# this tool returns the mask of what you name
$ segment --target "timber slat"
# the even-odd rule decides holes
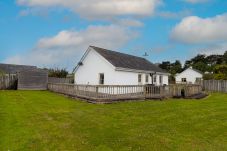
[[[182,94],[182,90],[184,90],[184,96],[186,97],[197,94],[202,92],[202,89],[200,85],[179,85],[159,86],[137,85],[78,85],[62,83],[48,83],[48,89],[51,91],[68,95],[75,97],[83,98],[89,100],[91,100],[99,102],[104,102],[121,100],[140,99],[161,99],[176,96],[181,96]]]

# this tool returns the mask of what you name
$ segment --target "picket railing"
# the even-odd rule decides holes
[[[15,75],[1,75],[0,78],[0,90],[9,89],[16,89],[16,84],[17,76]]]
[[[201,86],[197,85],[178,85],[162,86],[140,85],[77,85],[71,84],[53,83],[49,83],[47,88],[51,91],[60,93],[72,96],[98,101],[109,100],[113,101],[116,100],[140,99],[159,99],[169,97],[178,96],[182,96],[182,92],[184,89],[184,96],[189,96],[200,93],[202,92]]]

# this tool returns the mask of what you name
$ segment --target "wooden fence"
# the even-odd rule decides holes
[[[32,69],[28,70],[24,70],[17,73],[18,79],[18,85],[17,89],[20,90],[47,90],[48,76],[48,72],[46,70],[38,69]]]
[[[222,92],[227,93],[227,80],[204,80],[200,83],[205,91],[216,92]]]
[[[105,102],[122,100],[143,99],[160,99],[168,97],[178,96],[182,96],[182,90],[183,92],[185,97],[188,97],[196,94],[201,93],[202,90],[200,85],[183,85],[175,86],[177,85],[163,86],[158,86],[136,85],[81,85],[54,83],[49,83],[47,88],[51,91],[60,93],[72,96],[86,99],[98,102]]]
[[[17,85],[17,81],[16,83],[17,79],[17,76],[15,75],[3,75],[1,76],[0,77],[0,90],[9,89],[16,89]]]
[[[60,78],[52,77],[48,77],[48,82],[51,83],[66,83],[71,84],[75,81],[74,80],[73,78]]]
[[[188,97],[198,94],[202,92],[202,86],[198,84],[171,84],[173,85],[169,85],[170,96],[175,97],[181,97],[183,94],[183,97]]]

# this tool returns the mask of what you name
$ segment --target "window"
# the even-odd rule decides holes
[[[146,77],[145,82],[148,83],[149,81],[149,75],[146,75]]]
[[[159,78],[159,82],[161,86],[163,83],[163,76],[160,75]]]
[[[157,79],[156,75],[154,75],[153,78],[153,82],[156,83]]]
[[[102,85],[104,84],[104,73],[100,73],[99,76],[99,84]]]
[[[182,78],[181,81],[183,82],[187,82],[187,79],[186,78]]]
[[[142,75],[140,74],[138,74],[138,82],[141,83],[142,81]]]

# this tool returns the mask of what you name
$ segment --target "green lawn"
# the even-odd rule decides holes
[[[37,150],[41,151],[50,150],[77,150],[88,151],[92,150],[101,151],[112,151],[145,150],[143,151],[156,150],[181,150],[185,151],[190,150],[194,151],[199,150],[204,151],[208,150],[221,151],[227,150],[227,94],[213,94],[207,98],[202,100],[179,100],[157,101],[129,102],[110,104],[92,104],[67,98],[63,96],[45,91],[0,91],[0,151],[15,150]]]

